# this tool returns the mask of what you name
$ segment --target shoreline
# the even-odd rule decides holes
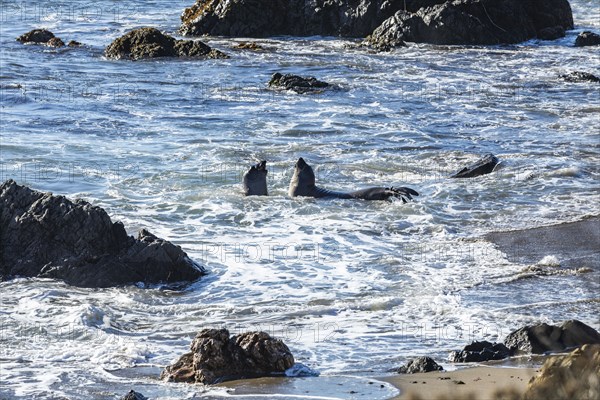
[[[397,400],[416,399],[432,400],[439,399],[466,399],[489,400],[498,399],[501,392],[505,399],[520,398],[526,390],[530,380],[539,373],[539,368],[490,366],[476,365],[457,370],[410,374],[399,374],[394,376],[380,377],[379,380],[389,383],[400,390],[400,394],[391,399]]]
[[[405,400],[446,400],[475,399],[473,400],[520,399],[525,392],[531,379],[539,374],[540,368],[532,367],[478,364],[451,371],[440,371],[424,373],[387,375],[382,376],[326,375],[314,377],[270,377],[230,381],[217,384],[213,387],[223,389],[230,397],[254,397],[267,395],[286,398],[323,399],[360,399],[358,398]]]

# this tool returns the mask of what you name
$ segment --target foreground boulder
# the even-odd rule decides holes
[[[583,400],[594,400],[600,398],[600,345],[585,345],[564,356],[556,356],[548,358],[543,365],[539,374],[530,381],[528,388],[523,396],[524,400],[543,400],[547,399],[562,400],[578,399]]]
[[[575,42],[575,46],[578,47],[591,46],[595,46],[600,45],[600,35],[597,34],[589,31],[584,31],[578,35]]]
[[[483,362],[493,360],[500,360],[510,356],[510,351],[504,344],[498,343],[491,343],[487,341],[483,341],[479,342],[475,341],[469,345],[465,346],[463,350],[459,351],[454,351],[450,353],[449,358],[450,362],[458,362],[462,363],[471,362]]]
[[[60,47],[64,46],[64,42],[60,38],[56,37],[51,31],[44,29],[34,29],[18,37],[16,40],[24,44],[41,44],[46,45],[52,47]]]
[[[600,82],[600,78],[590,73],[579,71],[576,71],[566,74],[559,75],[561,76],[559,77],[568,82],[578,83],[583,82],[592,82],[596,83]]]
[[[596,330],[577,320],[569,320],[558,326],[548,325],[544,323],[536,325],[521,328],[509,334],[503,342],[508,347],[512,354],[542,354],[546,352],[551,352],[562,351],[587,344],[600,344],[600,334]]]
[[[469,178],[491,173],[497,165],[499,161],[497,157],[490,153],[486,155],[482,158],[478,160],[474,163],[462,169],[449,177],[453,178]]]
[[[397,369],[396,372],[404,374],[422,373],[438,371],[442,371],[444,369],[431,358],[429,357],[419,357],[409,361],[407,364]]]
[[[272,77],[268,84],[271,88],[286,90],[290,90],[300,94],[311,92],[319,92],[332,86],[329,83],[320,81],[313,77],[309,77],[305,78],[297,75],[276,73],[272,75]]]
[[[186,40],[177,40],[169,35],[165,35],[157,29],[148,27],[144,27],[131,31],[124,35],[114,40],[105,50],[105,55],[107,58],[120,59],[126,58],[134,60],[138,60],[147,58],[168,57],[220,58],[227,58],[227,56],[221,52],[208,46],[200,41]]]
[[[294,358],[289,349],[281,340],[270,337],[266,332],[250,332],[230,337],[227,329],[204,329],[197,334],[190,347],[191,352],[185,354],[174,364],[165,368],[160,377],[172,382],[178,382],[212,384],[231,380],[279,375],[283,375],[286,370],[294,365]]]
[[[80,199],[72,201],[64,197],[36,191],[9,180],[0,186],[0,276],[5,278],[15,276],[52,278],[62,280],[71,285],[85,287],[106,287],[141,283],[148,284],[189,282],[199,279],[204,273],[204,268],[192,261],[180,247],[157,237],[145,230],[139,231],[137,239],[127,235],[122,223],[112,221],[104,210]]]
[[[565,36],[565,30],[574,28],[571,8],[567,0],[455,0],[420,9],[416,12],[398,11],[379,26],[367,40],[367,44],[377,48],[386,50],[396,46],[402,46],[407,42],[412,42],[448,45],[490,45],[519,43],[533,38],[554,39]]]

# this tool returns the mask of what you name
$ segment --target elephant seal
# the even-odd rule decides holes
[[[323,198],[357,199],[370,200],[386,200],[392,197],[400,198],[405,203],[413,197],[419,195],[415,190],[405,187],[394,188],[376,187],[350,192],[343,192],[333,191],[315,186],[315,176],[312,167],[306,163],[303,158],[299,158],[295,166],[294,174],[290,183],[289,192],[290,197],[302,196],[306,197]]]
[[[252,167],[244,174],[243,179],[243,184],[244,194],[247,196],[253,195],[266,196],[268,195],[267,184],[267,175],[268,171],[266,168],[266,161],[261,161]]]
[[[496,166],[499,162],[498,158],[492,154],[488,153],[483,157],[472,164],[462,169],[449,177],[452,178],[468,178],[475,177],[493,172]]]

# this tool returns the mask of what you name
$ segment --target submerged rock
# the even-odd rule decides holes
[[[444,369],[431,358],[429,357],[419,357],[409,361],[406,365],[401,367],[396,370],[396,372],[404,374],[424,373],[429,372],[437,371],[441,371]]]
[[[133,30],[114,40],[105,50],[106,57],[116,59],[128,58],[134,60],[138,60],[147,58],[168,57],[190,57],[213,58],[228,58],[225,54],[199,41],[185,40],[177,40],[169,35],[165,35],[157,29],[149,27],[145,27]]]
[[[313,77],[305,77],[289,74],[274,73],[272,76],[268,84],[270,87],[279,89],[296,91],[294,92],[301,94],[309,92],[319,92],[332,86],[328,83],[320,81]]]
[[[527,391],[523,395],[523,400],[541,400],[552,399],[556,400],[589,399],[600,399],[600,345],[585,345],[564,356],[556,356],[548,358],[544,363],[539,374],[530,381]]]
[[[54,35],[51,31],[44,29],[35,29],[20,36],[16,40],[22,43],[27,44],[38,44],[45,45],[51,47],[64,47],[65,43],[59,38]],[[78,45],[82,45],[75,41],[70,41],[68,45],[70,47],[74,47],[74,43]]]
[[[575,42],[575,46],[578,47],[591,46],[595,46],[600,45],[600,35],[597,34],[589,31],[584,31],[578,35]]]
[[[157,237],[145,230],[139,231],[137,239],[127,235],[122,223],[112,221],[104,210],[80,199],[72,201],[63,196],[55,196],[50,193],[42,193],[8,180],[0,188],[0,273],[4,277],[16,276],[54,278],[75,286],[88,287],[106,287],[141,283],[148,284],[190,282],[199,279],[204,273],[204,268],[190,259],[180,247]]]
[[[596,330],[585,324],[576,320],[569,320],[558,326],[549,325],[544,323],[536,325],[521,328],[509,334],[503,342],[508,347],[512,354],[540,354],[552,351],[562,351],[587,344],[600,344],[600,334]]]
[[[230,337],[227,329],[204,329],[198,333],[192,342],[189,353],[184,354],[177,362],[165,368],[161,374],[161,378],[173,382],[179,382],[212,384],[231,380],[279,375],[283,376],[286,370],[294,365],[294,358],[289,349],[281,340],[270,337],[266,332],[250,332]]]
[[[22,43],[32,44],[45,44],[47,43],[56,36],[50,31],[45,29],[34,29],[18,37],[16,40]]]
[[[454,351],[450,353],[449,358],[450,362],[459,362],[463,363],[468,362],[481,362],[493,360],[500,360],[510,356],[510,351],[503,343],[493,343],[486,341],[476,341],[466,346],[460,351]]]
[[[497,157],[490,153],[486,155],[482,158],[478,160],[474,163],[462,169],[449,177],[453,178],[469,178],[491,173],[497,165],[499,161]]]
[[[578,83],[581,82],[593,82],[597,83],[600,82],[600,78],[590,73],[579,71],[576,71],[566,74],[559,75],[561,76],[559,77],[568,82]]]
[[[46,44],[47,46],[52,47],[64,47],[65,45],[65,44],[61,39],[57,37],[52,37]]]
[[[73,40],[72,40],[68,42],[67,46],[70,47],[79,47],[83,46],[83,44],[77,41]]]
[[[572,12],[568,0],[531,0],[524,2],[517,0],[454,0],[420,9],[416,12],[398,10],[378,27],[367,40],[366,43],[376,48],[385,49],[403,45],[407,42],[429,43],[447,45],[491,45],[517,43],[537,37],[546,39],[564,37],[565,30],[573,28]]]
[[[130,390],[125,396],[121,397],[121,400],[148,400],[148,398],[141,394],[133,390]]]
[[[256,51],[264,51],[265,49],[260,45],[255,42],[242,42],[235,46],[235,48],[240,49]]]

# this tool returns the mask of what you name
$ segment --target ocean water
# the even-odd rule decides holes
[[[208,327],[226,327],[233,333],[261,329],[285,340],[298,361],[320,372],[324,380],[383,375],[412,356],[428,354],[443,362],[450,350],[460,348],[474,339],[501,340],[512,330],[533,322],[557,323],[574,317],[600,330],[600,272],[524,277],[528,269],[479,238],[486,233],[568,222],[599,214],[600,90],[594,83],[564,83],[557,75],[575,70],[600,73],[600,48],[573,48],[574,37],[583,30],[600,31],[600,8],[595,0],[571,0],[576,26],[564,39],[494,47],[456,47],[416,45],[377,55],[352,46],[356,42],[334,38],[273,38],[258,41],[267,51],[258,53],[232,49],[242,39],[204,38],[206,43],[232,56],[226,60],[190,60],[114,61],[103,58],[103,47],[131,28],[150,25],[175,35],[181,11],[193,1],[99,1],[91,3],[1,1],[1,95],[0,180],[11,178],[36,189],[82,198],[105,208],[114,220],[122,220],[131,235],[143,227],[177,244],[209,270],[210,274],[181,293],[159,288],[80,289],[50,280],[20,279],[0,283],[0,398],[113,399],[134,387],[150,398],[220,397],[233,395],[222,388],[162,383],[158,378],[160,369],[184,354],[197,330]],[[331,189],[354,189],[374,185],[405,185],[422,194],[412,203],[287,198],[287,189],[296,158],[303,157],[316,169],[318,184]],[[313,76],[340,87],[315,96],[269,91],[265,82],[277,71]],[[241,174],[261,158],[268,160],[270,197],[248,199],[241,194]],[[83,42],[85,47],[57,49],[22,45],[13,39],[39,26],[47,28],[63,39]],[[449,180],[447,176],[490,151],[503,160],[499,171],[477,179]],[[549,253],[541,265],[561,263]]]

